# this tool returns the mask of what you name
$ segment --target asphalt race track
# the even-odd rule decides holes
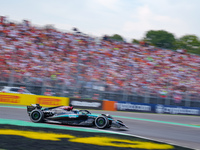
[[[196,150],[200,149],[200,126],[191,126],[194,125],[200,125],[200,117],[196,116],[191,116],[171,115],[151,114],[139,113],[127,112],[123,112],[99,111],[91,110],[92,113],[98,113],[96,114],[107,113],[113,115],[115,119],[118,119],[123,121],[129,128],[129,130],[111,129],[113,128],[109,129],[109,130],[140,136],[151,139],[181,146],[191,148]],[[12,119],[26,121],[30,121],[30,120],[26,112],[26,109],[2,107],[0,105],[0,118],[7,119]],[[124,117],[119,117],[122,116]]]

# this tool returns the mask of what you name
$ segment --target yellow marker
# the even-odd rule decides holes
[[[122,147],[127,148],[133,148],[150,149],[173,149],[174,147],[170,145],[166,144],[163,144],[148,142],[134,141],[121,139],[106,137],[85,137],[81,138],[69,139],[69,141],[74,142],[88,144],[98,145],[103,146]]]
[[[45,140],[60,141],[60,138],[74,138],[76,137],[71,135],[65,134],[61,134],[51,133],[39,132],[29,131],[15,130],[7,129],[9,130],[1,129],[0,130],[0,135],[15,135],[22,136],[28,138],[41,140]]]
[[[4,129],[0,129],[0,135],[14,135],[21,136],[32,139],[43,140],[60,141],[61,138],[68,138],[70,143],[71,142],[80,143],[96,145],[103,146],[121,147],[124,148],[132,148],[151,149],[173,149],[174,147],[172,145],[155,143],[151,142],[134,141],[130,140],[121,139],[108,137],[78,137],[68,134],[64,134],[52,133],[44,132],[26,131],[20,130]],[[92,140],[92,144],[91,142]]]

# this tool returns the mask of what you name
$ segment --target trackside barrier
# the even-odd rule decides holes
[[[170,114],[174,114],[193,115],[200,115],[200,108],[196,107],[191,107],[175,106],[156,104],[149,104],[143,103],[129,102],[119,101],[97,100],[93,100],[74,98],[70,98],[70,102],[75,108],[88,109],[93,109],[115,111],[127,111],[142,112],[151,113]]]
[[[154,112],[153,108],[153,104],[147,104],[141,103],[129,102],[117,101],[115,105],[116,109],[116,110],[123,111],[129,111],[140,112],[144,112],[153,113]]]
[[[103,100],[103,110],[114,111],[118,110],[116,108],[116,101],[111,101]]]
[[[71,104],[75,107],[73,108],[77,108],[80,109],[78,108],[85,109],[93,109],[102,110],[103,108],[103,101],[101,100],[92,100],[86,99],[74,98],[70,98],[70,102],[69,100],[70,104]]]
[[[174,106],[167,105],[155,104],[147,104],[131,102],[125,102],[119,101],[115,103],[116,107],[116,110],[121,111],[126,111],[143,112],[155,113],[166,114],[174,114],[191,115],[200,115],[200,108],[198,107],[192,107]]]
[[[0,104],[7,104],[22,105],[26,105],[35,104],[37,103],[41,105],[42,106],[46,107],[50,107],[62,105],[69,105],[69,98],[61,97],[46,96],[34,95],[20,94],[4,93],[0,93]]]
[[[93,100],[74,98],[60,97],[48,96],[32,95],[20,94],[4,93],[0,93],[0,104],[4,104],[23,105],[27,105],[39,103],[42,106],[46,107],[50,107],[62,105],[68,105],[71,103],[75,108],[88,109],[106,110],[113,111],[124,111],[145,112],[152,113],[169,114],[173,114],[194,115],[200,115],[200,108],[198,107],[193,107],[175,106],[156,104],[150,104],[131,102],[118,101],[98,100]]]
[[[116,111],[115,103],[116,103],[115,101],[99,100],[94,100],[84,99],[74,98],[70,98],[70,104],[72,104],[75,108],[88,109],[106,110],[112,111]]]

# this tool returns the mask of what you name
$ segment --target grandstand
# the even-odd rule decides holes
[[[200,107],[199,99],[200,87],[200,57],[196,55],[187,53],[168,50],[147,46],[109,40],[105,39],[97,40],[90,36],[79,33],[62,32],[53,28],[38,27],[33,25],[27,21],[23,21],[19,23],[12,22],[3,17],[0,23],[0,86],[23,86],[33,93],[43,95],[48,91],[48,95],[99,99],[120,100],[147,103],[156,103],[187,106],[196,107]]]

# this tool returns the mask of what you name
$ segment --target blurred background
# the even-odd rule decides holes
[[[196,36],[187,35],[180,39],[175,39],[172,34],[165,31],[152,31],[147,32],[146,37],[141,41],[133,40],[132,43],[125,42],[120,35],[97,37],[87,35],[74,28],[69,32],[62,32],[51,26],[40,27],[32,25],[29,21],[25,20],[18,22],[13,22],[1,15],[0,34],[0,85],[4,90],[3,86],[16,87],[20,87],[29,91],[34,94],[41,95],[47,95],[67,97],[73,97],[90,99],[132,101],[130,102],[150,103],[196,107],[200,106],[199,100],[200,84],[199,67],[200,59],[199,55],[191,52],[199,52],[199,45],[193,47],[186,42],[199,42]],[[184,39],[187,39],[185,43]]]
[[[54,13],[50,13],[54,4],[51,0],[46,6],[43,0],[39,6],[35,1],[23,2],[22,0],[18,3],[14,2],[9,4],[9,7],[2,7],[2,11],[5,15],[0,15],[0,82],[1,92],[18,92],[19,89],[13,87],[18,87],[31,94],[56,96],[63,97],[72,97],[88,99],[111,100],[115,100],[144,103],[172,105],[194,107],[200,107],[200,100],[199,96],[200,92],[200,41],[198,36],[192,33],[198,33],[195,27],[199,24],[194,14],[198,1],[190,4],[186,1],[178,2],[173,2],[169,0],[157,2],[158,5],[151,6],[155,1],[151,4],[147,1],[138,2],[131,5],[133,7],[127,7],[127,15],[122,11],[128,3],[121,5],[121,1],[114,0],[107,3],[103,0],[94,2],[88,1],[81,2],[76,1],[73,3],[68,1],[66,8],[73,6],[74,9],[66,9],[59,4],[63,3],[56,3]],[[47,15],[51,15],[59,21],[66,14],[68,21],[77,25],[74,21],[78,21],[83,24],[77,27],[69,26],[65,23],[61,24],[52,24],[52,19],[45,25],[34,25],[39,22],[33,16],[34,12],[43,23],[51,18],[50,16],[44,18],[45,11]],[[129,22],[123,26],[123,30],[113,29],[119,24],[122,17],[127,18],[129,12],[131,18],[141,21],[137,24]],[[107,28],[102,36],[94,35],[97,24]],[[83,12],[83,17],[88,16],[92,10],[97,18],[92,19],[86,18],[82,21],[80,13]],[[171,7],[174,19],[170,19],[164,12],[171,13],[166,9]],[[141,38],[137,31],[146,30],[145,35]],[[108,17],[106,23],[100,22],[104,14]],[[12,15],[19,20],[11,20],[7,15]],[[83,6],[78,14],[78,9],[80,2]],[[175,11],[184,13],[184,17],[178,15]],[[159,8],[160,12],[156,13],[154,8]],[[64,26],[68,27],[69,30],[60,29]],[[188,21],[183,22],[179,20],[186,18]],[[80,31],[79,27],[86,31],[88,25],[87,32]],[[31,6],[35,9],[31,14]],[[66,11],[72,11],[71,16]],[[22,19],[18,16],[22,16],[28,19]],[[131,33],[125,38],[125,33]],[[111,17],[115,22],[110,23]],[[166,31],[170,28],[173,33]],[[5,2],[1,6],[8,6]],[[191,29],[184,32],[183,29]],[[131,35],[137,38],[130,38]],[[23,7],[27,3],[27,8]],[[122,15],[117,15],[120,11]],[[38,12],[35,10],[37,5]],[[136,17],[133,15],[135,10]],[[31,22],[30,20],[35,20],[35,22]],[[165,5],[166,8],[160,7]],[[98,17],[96,15],[101,12]],[[100,20],[96,20],[99,16]],[[90,24],[92,20],[94,24]],[[176,35],[180,35],[178,39]],[[41,10],[44,10],[38,15]]]

